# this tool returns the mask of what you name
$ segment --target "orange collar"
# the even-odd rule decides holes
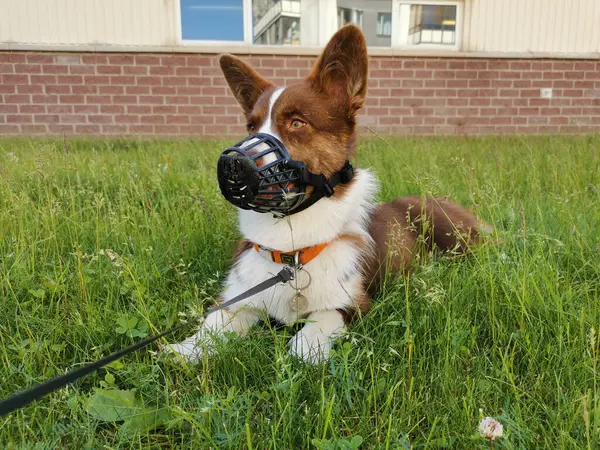
[[[329,244],[329,243],[318,244],[313,246],[300,249],[296,251],[288,252],[283,252],[266,248],[254,243],[253,246],[255,250],[269,258],[274,262],[280,264],[286,264],[292,266],[309,264],[308,263],[318,256]]]

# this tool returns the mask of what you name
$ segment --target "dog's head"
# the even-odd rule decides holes
[[[231,90],[244,111],[249,134],[260,133],[270,134],[282,141],[293,159],[304,162],[310,171],[328,177],[340,170],[355,147],[356,113],[364,104],[367,88],[368,59],[365,39],[360,29],[352,24],[340,29],[330,40],[309,76],[300,83],[284,87],[278,87],[262,77],[249,65],[241,59],[231,55],[221,55],[220,65]]]

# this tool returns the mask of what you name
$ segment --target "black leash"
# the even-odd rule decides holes
[[[102,367],[145,346],[190,324],[190,321],[171,328],[159,334],[147,338],[135,344],[111,354],[101,359],[37,385],[29,389],[16,393],[9,397],[0,401],[0,417],[24,407],[30,403],[85,376]],[[223,309],[271,287],[279,283],[285,283],[294,279],[294,270],[290,267],[286,266],[276,275],[264,281],[243,293],[226,302],[219,304],[203,314],[203,319],[209,314]]]

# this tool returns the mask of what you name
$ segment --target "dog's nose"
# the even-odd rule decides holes
[[[267,164],[274,162],[277,158],[275,154],[272,152],[264,155],[254,160],[258,168],[261,168]],[[259,144],[247,151],[249,156],[253,157],[265,151],[270,149],[270,146],[265,142]],[[247,141],[242,145],[242,148],[248,147],[255,143],[260,139],[255,138]]]

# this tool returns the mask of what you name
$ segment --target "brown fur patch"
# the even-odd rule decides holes
[[[460,253],[466,252],[469,246],[479,241],[479,224],[475,216],[458,204],[442,198],[426,198],[424,203],[418,196],[400,198],[377,207],[373,212],[369,231],[375,242],[375,253],[367,265],[366,281],[370,292],[376,292],[380,289],[382,281],[387,274],[406,272],[410,267],[412,257],[416,249],[417,237],[422,236],[427,249],[437,248],[443,251],[455,250]]]

